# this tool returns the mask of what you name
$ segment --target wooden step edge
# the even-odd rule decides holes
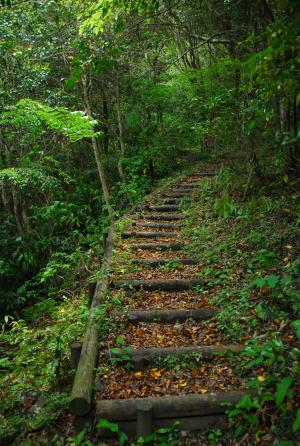
[[[183,219],[184,216],[180,214],[179,215],[171,214],[145,214],[141,216],[146,220],[167,220],[165,221],[172,220],[179,220]]]
[[[156,259],[133,259],[129,260],[130,263],[148,266],[151,267],[156,267],[166,265],[170,265],[180,263],[178,264],[187,265],[197,265],[199,262],[199,260],[190,258],[188,259],[182,259],[176,258],[172,259],[162,259],[158,258]]]
[[[190,290],[195,286],[202,285],[206,283],[204,280],[192,279],[175,279],[173,280],[116,280],[111,283],[111,287],[116,288],[142,289],[146,290],[153,291],[159,290],[164,291],[169,291]]]
[[[218,172],[214,171],[215,172],[207,172],[195,173],[190,175],[191,177],[196,176],[198,177],[213,176],[217,175]]]
[[[181,202],[181,198],[179,197],[175,197],[177,198],[167,198],[163,199],[160,201],[162,205],[179,204]]]
[[[164,212],[176,212],[180,210],[178,206],[176,205],[148,205],[150,206],[145,206],[145,210],[149,211]]]
[[[212,345],[204,346],[195,345],[180,347],[151,348],[135,348],[123,350],[122,348],[113,351],[109,350],[105,351],[105,356],[108,358],[120,358],[124,357],[124,361],[133,360],[137,360],[141,361],[141,364],[148,365],[155,359],[170,356],[177,356],[197,354],[203,359],[209,359],[218,354],[225,354],[230,352],[235,353],[241,353],[244,347],[243,345],[235,344],[229,344],[225,345]]]
[[[163,197],[168,198],[179,198],[180,200],[186,197],[186,198],[190,198],[190,194],[188,194],[185,192],[179,191],[181,192],[167,193],[163,193],[159,194]]]
[[[152,407],[153,420],[174,419],[181,417],[192,417],[224,414],[230,408],[235,406],[246,393],[242,391],[229,391],[227,392],[211,392],[204,394],[190,394],[170,396],[124,399],[104,400],[98,401],[96,405],[96,414],[97,418],[103,418],[112,421],[136,421],[137,417],[137,408],[140,401],[147,401]]]
[[[124,232],[121,234],[122,238],[129,238],[133,237],[144,238],[163,238],[174,237],[178,236],[178,233],[176,232],[143,232],[133,231],[131,232]]]
[[[185,196],[189,196],[188,197],[196,193],[198,191],[194,188],[176,188],[178,189],[173,189],[171,193],[173,194],[177,194],[182,193],[184,197]]]
[[[159,309],[145,310],[139,310],[129,311],[126,317],[126,322],[132,324],[142,322],[153,322],[153,321],[170,323],[168,322],[183,322],[188,319],[192,319],[198,321],[208,320],[217,314],[216,310],[209,308],[202,308],[200,309],[177,309],[163,310]]]
[[[175,185],[175,187],[180,188],[186,189],[184,188],[191,189],[195,189],[199,187],[200,186],[200,182],[199,184],[191,183],[183,183]]]
[[[135,243],[130,244],[130,248],[132,249],[136,249],[152,251],[178,251],[183,249],[184,245],[180,243],[173,243],[169,242],[171,243]]]
[[[133,226],[148,228],[157,228],[157,229],[161,228],[180,229],[182,226],[182,224],[177,223],[149,223],[137,222],[133,222]]]

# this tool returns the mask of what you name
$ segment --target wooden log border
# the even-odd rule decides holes
[[[176,258],[166,259],[162,258],[158,258],[156,259],[132,259],[131,258],[130,263],[135,264],[142,265],[150,267],[156,267],[166,265],[178,264],[185,265],[194,265],[198,264],[201,260],[190,258],[184,259]]]
[[[163,191],[160,195],[163,197],[172,199],[178,199],[182,200],[185,197],[190,198],[190,195],[180,190],[179,191],[170,193],[163,193]]]
[[[183,217],[183,215],[164,214],[144,214],[142,217],[147,220],[164,220],[168,221],[175,220],[181,220]]]
[[[181,322],[185,321],[190,318],[194,320],[201,321],[206,320],[212,317],[217,313],[215,309],[203,308],[201,309],[185,309],[181,310],[177,309],[173,310],[168,309],[162,310],[141,310],[129,311],[126,317],[127,322],[132,324],[140,322],[150,322],[154,321],[165,322],[174,322],[178,321]]]
[[[176,205],[152,205],[150,206],[145,206],[145,210],[149,211],[164,212],[171,212],[175,211],[175,212],[180,210],[178,206]]]
[[[131,232],[124,232],[121,234],[122,238],[123,238],[127,239],[132,237],[143,238],[151,239],[156,238],[161,238],[176,237],[178,234],[175,232],[167,231],[169,232],[143,232],[133,231]]]
[[[228,392],[213,392],[205,394],[190,394],[175,396],[169,396],[141,398],[128,399],[104,400],[97,403],[96,410],[97,417],[109,419],[111,421],[136,421],[137,417],[137,409],[138,405],[141,400],[147,401],[152,407],[153,420],[158,419],[177,419],[181,417],[195,417],[211,415],[224,414],[231,406],[231,408],[244,396],[245,392],[239,391],[230,391]]]
[[[101,304],[104,300],[104,296],[109,284],[110,269],[112,261],[112,255],[114,243],[114,237],[116,230],[113,225],[109,230],[106,241],[106,245],[102,265],[102,278],[97,284],[91,305],[91,309],[88,320],[80,357],[71,394],[69,406],[70,410],[74,415],[83,416],[90,412],[92,403],[92,395],[94,371],[98,354],[98,338],[97,319],[95,316],[95,311]]]
[[[113,352],[110,350],[105,351],[105,356],[108,358],[120,358],[126,356],[131,360],[140,360],[144,365],[148,365],[156,359],[171,356],[178,356],[195,354],[200,355],[201,358],[205,359],[209,359],[218,354],[222,355],[228,353],[241,353],[244,347],[243,345],[233,344],[228,344],[215,346],[217,345],[200,346],[196,345],[179,347],[151,348],[134,348],[127,350],[120,349]]]
[[[183,249],[184,245],[181,243],[169,242],[165,242],[167,243],[134,243],[130,244],[130,248],[151,251],[179,251]]]
[[[164,205],[179,204],[180,204],[181,200],[181,198],[177,198],[179,197],[175,198],[164,198],[161,200]]]
[[[205,280],[191,279],[176,279],[172,280],[116,280],[111,283],[111,286],[115,288],[140,289],[143,289],[149,291],[154,291],[158,290],[165,291],[170,291],[189,290],[196,286],[203,285],[207,282]]]
[[[133,222],[133,227],[137,227],[152,228],[172,228],[179,229],[184,225],[177,223],[179,224],[173,223],[147,223]]]

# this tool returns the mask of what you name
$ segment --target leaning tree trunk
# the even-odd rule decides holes
[[[121,108],[121,97],[120,90],[119,79],[117,79],[117,99],[116,104],[117,118],[119,134],[119,139],[121,151],[121,156],[118,163],[118,171],[121,179],[125,178],[124,177],[124,174],[122,166],[122,161],[125,156],[125,144],[124,139],[123,126]]]
[[[113,220],[114,218],[113,208],[110,203],[110,197],[106,179],[104,170],[102,162],[100,158],[98,146],[96,137],[94,135],[92,138],[92,145],[97,166],[99,176],[105,201],[107,208],[109,216]],[[83,87],[83,91],[87,114],[92,117],[91,107],[88,96],[87,87],[87,82],[85,76],[82,80]]]

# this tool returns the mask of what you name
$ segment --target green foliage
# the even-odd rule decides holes
[[[88,313],[83,296],[70,304],[66,295],[59,305],[52,299],[48,299],[26,309],[24,315],[28,321],[9,318],[6,323],[0,336],[1,345],[6,345],[7,360],[1,362],[0,385],[1,392],[5,392],[6,398],[1,400],[1,413],[6,415],[6,422],[1,424],[0,435],[3,439],[19,434],[20,430],[27,431],[41,428],[59,415],[65,408],[68,401],[67,393],[57,391],[57,386],[59,382],[63,381],[70,372],[69,359],[69,344],[83,331]],[[31,404],[31,400],[35,402],[30,412],[24,411],[12,416],[15,405]],[[39,319],[43,321],[38,328],[29,322],[35,322]]]
[[[84,138],[90,138],[96,135],[93,129],[94,125],[98,123],[83,112],[79,111],[70,111],[62,107],[54,108],[36,101],[29,99],[23,99],[14,106],[11,106],[9,112],[2,113],[0,124],[10,124],[19,127],[31,127],[33,123],[39,128],[41,122],[45,123],[47,127],[64,135],[72,142],[78,141]]]
[[[222,435],[222,430],[218,428],[214,428],[216,429],[211,429],[208,435],[209,444],[213,446],[214,445],[218,444],[219,441],[223,434]]]
[[[262,288],[266,287],[269,288],[275,288],[275,287],[279,281],[279,276],[271,275],[270,276],[266,276],[262,278],[256,279],[255,282],[254,282],[257,287]]]
[[[98,429],[102,429],[107,430],[116,435],[118,442],[118,446],[123,446],[129,444],[132,446],[138,446],[148,444],[152,444],[156,446],[176,446],[180,444],[179,441],[180,441],[177,429],[179,424],[180,423],[176,422],[171,427],[167,428],[161,428],[157,429],[152,433],[147,436],[138,438],[137,442],[129,442],[127,435],[124,432],[120,431],[119,424],[113,423],[106,419],[100,419],[96,426]]]
[[[85,18],[81,27],[81,33],[90,30],[97,35],[101,33],[105,30],[105,25],[112,22],[116,31],[119,32],[124,28],[124,20],[123,15],[136,12],[142,12],[150,14],[154,12],[158,7],[161,1],[157,0],[148,0],[150,1],[136,0],[133,1],[129,0],[107,0],[90,3],[81,14],[79,18]]]
[[[181,262],[180,261],[172,260],[172,259],[167,262],[159,267],[162,271],[171,271],[183,269],[183,266]]]
[[[123,432],[119,430],[119,428],[118,424],[109,422],[107,419],[100,419],[96,426],[99,429],[105,429],[115,434],[117,434],[118,438],[118,446],[122,446],[125,445],[128,440],[128,439],[127,435]]]
[[[134,171],[136,171],[135,166],[130,163],[128,168],[124,166],[126,170],[126,177],[123,181],[117,182],[114,186],[114,195],[113,199],[117,206],[121,209],[125,209],[140,201],[150,189],[150,183],[149,179],[144,175],[139,175]]]
[[[265,432],[279,441],[296,441],[299,430],[298,398],[297,389],[300,385],[299,378],[299,287],[297,279],[298,263],[295,241],[298,236],[296,207],[299,199],[298,194],[281,197],[284,188],[275,196],[273,188],[265,189],[257,199],[254,212],[252,197],[242,203],[236,200],[237,210],[225,226],[224,219],[215,219],[216,211],[210,205],[223,189],[230,190],[237,198],[241,189],[241,178],[235,182],[234,174],[227,170],[222,169],[221,174],[200,188],[201,202],[188,209],[186,228],[187,234],[194,241],[188,252],[198,255],[202,263],[201,276],[209,279],[208,283],[198,288],[200,295],[204,293],[212,297],[211,302],[220,308],[217,317],[218,325],[230,342],[245,342],[245,346],[238,369],[247,382],[251,393],[243,398],[234,409],[228,412],[230,424],[236,435],[242,438],[247,433],[254,441],[263,441]],[[291,209],[288,217],[285,216],[285,209]]]
[[[223,193],[222,197],[217,198],[214,204],[214,210],[217,215],[222,218],[226,219],[235,214],[237,209],[237,208],[234,202],[228,193]]]
[[[111,363],[126,363],[126,366],[129,370],[133,366],[130,360],[129,352],[131,351],[131,347],[126,345],[125,346],[125,341],[122,337],[117,337],[116,340],[117,344],[120,345],[120,348],[113,348],[111,349],[112,353],[117,354],[117,356],[113,357],[110,358]]]
[[[180,439],[178,431],[179,422],[174,422],[172,426],[167,428],[160,428],[156,429],[153,433],[145,437],[140,437],[136,443],[131,446],[138,446],[146,444],[152,444],[156,446],[176,446],[180,444]]]
[[[229,417],[232,423],[236,425],[236,418],[243,419],[243,424],[240,425],[236,431],[237,435],[242,435],[249,426],[254,425],[258,426],[261,422],[260,417],[260,412],[274,403],[278,408],[280,416],[277,421],[279,429],[284,426],[284,430],[289,424],[294,433],[297,426],[297,419],[293,410],[294,389],[299,385],[299,378],[298,373],[300,361],[300,350],[283,344],[281,340],[274,338],[267,342],[261,343],[260,339],[254,340],[244,349],[244,354],[248,361],[246,367],[268,371],[263,375],[259,375],[249,381],[249,387],[256,390],[257,397],[245,396],[233,411],[229,411]],[[254,415],[254,409],[258,411]],[[264,420],[264,424],[268,421]]]

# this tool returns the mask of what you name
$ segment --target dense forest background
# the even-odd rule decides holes
[[[75,2],[51,1],[3,2],[0,12],[1,106],[1,151],[0,155],[1,221],[0,256],[1,310],[8,312],[58,290],[62,281],[74,275],[74,266],[92,250],[100,252],[99,234],[108,224],[107,211],[111,205],[115,216],[150,189],[153,179],[161,178],[197,159],[213,155],[232,160],[238,170],[246,171],[248,161],[252,163],[251,185],[257,180],[268,182],[273,175],[288,175],[299,170],[299,3],[295,1],[127,1]],[[97,158],[106,174],[110,197],[105,198],[102,192],[93,147],[99,154]],[[98,121],[94,124],[82,115],[87,111]],[[93,129],[97,135],[93,142]]]
[[[70,291],[93,273],[103,251],[103,238],[110,223],[146,194],[157,181],[207,160],[216,163],[224,162],[235,174],[220,192],[223,209],[230,208],[229,190],[234,182],[242,187],[241,199],[251,196],[259,189],[273,193],[285,185],[297,191],[294,181],[300,171],[300,92],[300,3],[296,0],[105,0],[98,1],[37,0],[2,0],[0,10],[0,308],[4,327],[19,314],[34,319],[28,308],[40,304],[40,315],[58,302],[70,298]]]

